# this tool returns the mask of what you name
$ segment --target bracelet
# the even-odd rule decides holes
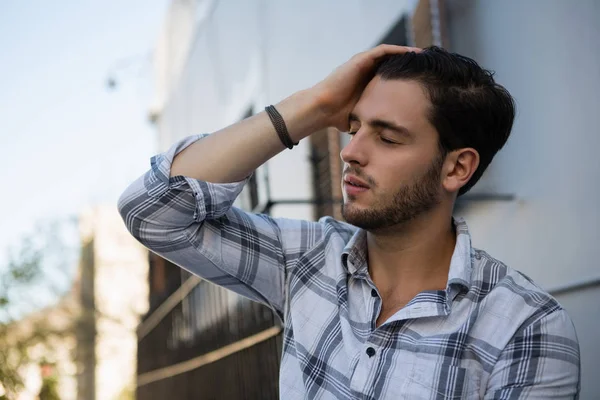
[[[286,126],[284,121],[282,117],[275,107],[270,105],[265,108],[265,110],[271,121],[281,141],[287,149],[291,149],[298,144],[293,142],[289,134]]]

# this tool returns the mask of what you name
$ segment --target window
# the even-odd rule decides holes
[[[379,44],[389,44],[396,45],[405,46],[409,43],[408,39],[407,20],[406,16],[402,15],[398,20],[384,36],[379,42]]]

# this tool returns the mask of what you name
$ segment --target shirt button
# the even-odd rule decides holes
[[[366,349],[366,353],[369,357],[369,358],[375,355],[376,353],[375,349],[373,347],[369,347]]]
[[[372,297],[377,297],[378,295],[377,291],[374,289],[372,289],[371,293]]]

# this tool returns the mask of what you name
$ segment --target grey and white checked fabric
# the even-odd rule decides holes
[[[317,222],[273,218],[248,213],[231,206],[245,183],[213,184],[179,176],[169,178],[171,162],[176,154],[203,135],[186,137],[165,153],[152,158],[151,169],[128,187],[119,200],[119,210],[131,234],[148,248],[190,272],[271,307],[284,322],[284,346],[280,374],[280,396],[282,400],[306,399],[570,399],[578,397],[580,372],[579,347],[573,324],[561,305],[524,275],[506,266],[483,251],[472,248],[465,221],[456,220],[457,242],[451,262],[446,290],[422,292],[380,327],[374,326],[382,302],[369,276],[366,260],[365,231],[327,217]]]

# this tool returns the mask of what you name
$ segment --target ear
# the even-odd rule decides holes
[[[448,153],[444,162],[443,171],[443,180],[442,185],[448,192],[457,193],[463,186],[467,184],[470,179],[477,169],[480,159],[479,154],[474,148],[461,148]]]

